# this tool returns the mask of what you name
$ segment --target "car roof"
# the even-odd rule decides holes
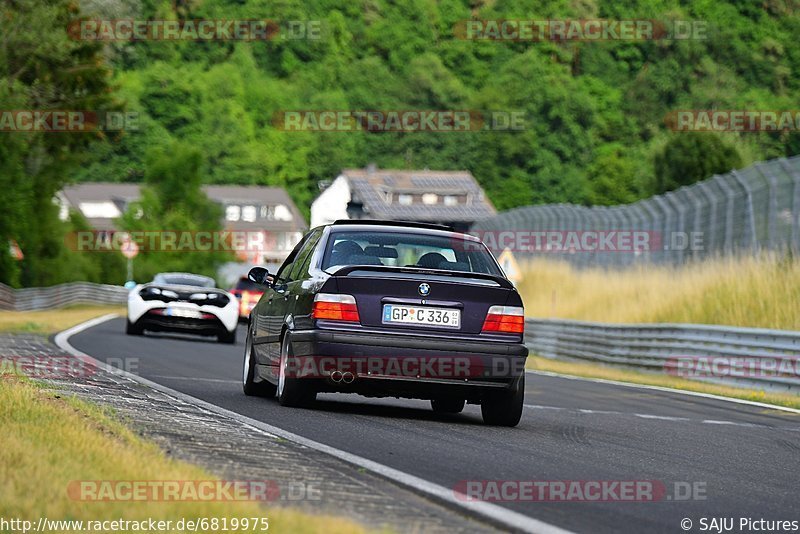
[[[326,226],[330,228],[331,232],[356,231],[368,231],[378,229],[382,231],[394,232],[413,233],[428,235],[442,235],[442,236],[463,238],[470,241],[480,242],[480,239],[474,236],[455,231],[451,227],[443,225],[405,221],[359,220],[338,220]]]

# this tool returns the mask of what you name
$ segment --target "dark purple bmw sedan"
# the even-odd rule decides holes
[[[262,267],[251,268],[249,279],[266,287],[264,294],[250,314],[244,354],[243,388],[246,395],[275,396],[285,406],[310,405],[319,392],[357,393],[366,396],[430,399],[434,412],[460,413],[466,403],[479,404],[486,424],[516,426],[523,410],[526,348],[523,342],[524,316],[521,298],[488,249],[477,238],[436,225],[385,221],[344,220],[309,231],[274,275]]]

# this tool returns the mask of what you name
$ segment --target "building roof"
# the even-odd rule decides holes
[[[204,185],[203,190],[210,199],[224,205],[285,206],[292,220],[266,220],[259,218],[255,221],[224,221],[224,227],[240,230],[257,229],[267,229],[273,231],[304,231],[307,227],[304,218],[285,190],[279,187],[220,185]],[[140,198],[140,184],[92,182],[67,186],[61,192],[61,196],[72,208],[80,210],[86,217],[90,225],[97,230],[114,230],[113,220],[124,212],[128,204]]]
[[[361,203],[368,218],[443,222],[473,221],[493,216],[497,212],[480,186],[469,171],[394,170],[369,168],[363,169],[344,169],[341,174],[347,178],[351,188],[351,203]],[[462,201],[455,205],[445,205],[442,201],[432,205],[417,201],[409,205],[403,205],[396,201],[396,196],[401,194],[422,195],[431,193],[441,196],[454,196],[461,197]]]

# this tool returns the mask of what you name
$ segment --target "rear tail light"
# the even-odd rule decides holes
[[[482,330],[484,332],[494,332],[515,333],[522,334],[524,331],[524,311],[522,307],[504,306],[493,306],[489,308]]]
[[[322,293],[318,293],[315,297],[312,310],[312,318],[355,322],[359,322],[360,320],[355,298],[350,295],[346,295]]]

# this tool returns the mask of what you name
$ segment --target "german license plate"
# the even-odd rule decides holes
[[[200,311],[182,308],[167,307],[165,311],[165,315],[170,316],[185,318],[202,318],[202,314]]]
[[[461,311],[457,309],[434,308],[432,307],[385,304],[383,308],[383,323],[454,328],[460,328]]]

